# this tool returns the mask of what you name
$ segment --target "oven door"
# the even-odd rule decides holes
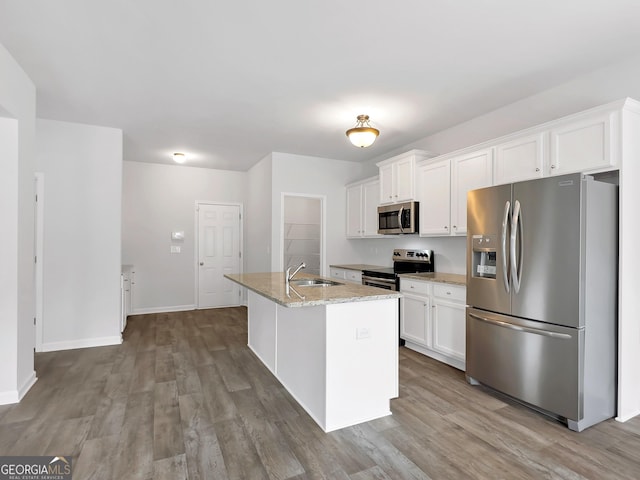
[[[369,276],[363,275],[362,278],[362,284],[365,285],[395,291],[397,291],[396,279],[389,279]]]

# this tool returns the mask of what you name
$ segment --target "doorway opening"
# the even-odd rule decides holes
[[[325,238],[325,197],[293,194],[283,194],[282,203],[282,259],[281,264],[284,272],[288,267],[295,267],[302,262],[306,264],[305,273],[324,275]]]

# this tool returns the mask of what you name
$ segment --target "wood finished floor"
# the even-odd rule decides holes
[[[464,373],[404,348],[400,350],[400,398],[392,400],[392,416],[326,434],[319,428],[248,349],[245,307],[130,317],[123,345],[39,354],[35,355],[38,381],[19,405],[0,406],[0,455],[74,455],[73,479],[268,479],[532,479],[551,478],[574,479],[640,479],[640,417],[623,424],[610,420],[578,434],[549,419],[464,381]]]

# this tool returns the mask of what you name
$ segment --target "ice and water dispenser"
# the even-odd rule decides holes
[[[496,279],[496,250],[498,246],[496,235],[474,235],[472,238],[472,276],[478,278],[485,278]]]

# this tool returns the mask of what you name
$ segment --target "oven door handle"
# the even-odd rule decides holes
[[[389,289],[393,291],[397,291],[395,280],[391,280],[383,279],[377,277],[363,276],[362,279],[362,284],[365,285]]]

